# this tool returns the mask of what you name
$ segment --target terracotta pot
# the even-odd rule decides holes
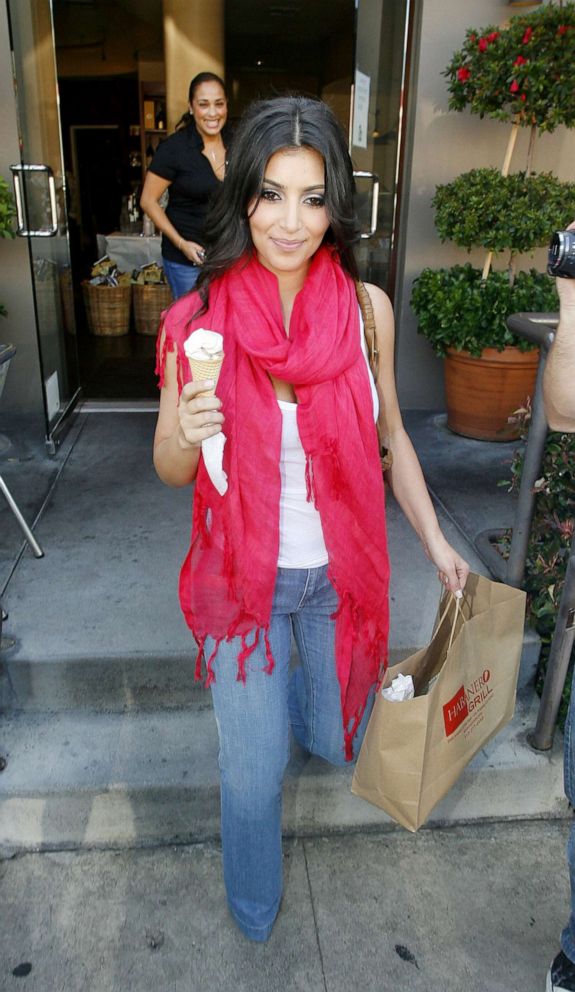
[[[472,357],[468,352],[449,349],[444,363],[446,399],[448,416],[447,425],[453,431],[464,436],[482,440],[507,441],[516,439],[521,432],[515,423],[509,423],[509,419],[517,409],[525,405],[527,398],[533,396],[539,358],[539,350],[523,352],[514,347],[506,347],[502,352],[492,349],[485,349],[479,358]]]

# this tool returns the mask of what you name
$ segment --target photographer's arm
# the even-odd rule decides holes
[[[556,282],[560,300],[560,321],[545,369],[543,384],[543,394],[546,417],[551,429],[563,432],[575,432],[575,279],[558,278]]]

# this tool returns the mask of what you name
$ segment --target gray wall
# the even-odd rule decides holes
[[[0,318],[0,337],[3,342],[15,344],[18,352],[11,364],[0,406],[0,416],[9,411],[39,418],[40,430],[44,429],[43,397],[36,332],[28,240],[23,238],[9,239],[0,238],[0,297],[8,312],[8,318]],[[17,122],[12,75],[6,4],[0,1],[0,143],[0,173],[12,189],[10,164],[20,162]]]
[[[515,13],[528,13],[530,8],[513,8],[498,0],[484,0],[481,4],[468,0],[423,0],[421,8],[421,33],[417,83],[411,94],[411,105],[414,116],[411,175],[406,184],[403,205],[405,252],[403,263],[404,276],[396,303],[397,337],[397,377],[401,405],[406,408],[442,408],[444,404],[442,362],[436,358],[426,340],[417,333],[417,322],[409,303],[413,280],[423,268],[430,266],[437,268],[467,261],[482,267],[485,255],[480,251],[468,253],[448,243],[441,244],[434,228],[434,218],[430,203],[436,184],[448,182],[459,174],[475,167],[502,165],[511,125],[480,118],[467,112],[449,112],[446,79],[440,74],[461,44],[468,27],[483,28],[490,24],[501,25]],[[536,171],[554,171],[561,179],[575,181],[575,132],[561,127],[552,135],[542,135],[537,141],[533,166]],[[511,165],[512,172],[525,168],[529,129],[521,129]],[[539,250],[534,257],[523,256],[520,267],[545,267],[545,250]]]

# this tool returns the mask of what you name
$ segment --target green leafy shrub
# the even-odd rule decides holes
[[[508,345],[514,345],[524,352],[535,346],[524,339],[513,336],[506,326],[506,317],[517,312],[554,312],[559,306],[554,281],[544,273],[532,269],[528,272],[518,272],[512,285],[506,272],[492,272],[488,280],[482,282],[482,272],[469,264],[440,269],[425,268],[414,283],[411,300],[412,307],[418,318],[419,331],[428,339],[437,355],[444,356],[449,347],[469,352],[477,358],[485,348],[494,348],[501,351]]]
[[[562,182],[551,173],[527,174],[521,172],[503,176],[496,168],[479,168],[460,175],[450,183],[437,186],[432,203],[436,211],[435,224],[442,242],[448,239],[465,248],[482,247],[489,251],[498,252],[508,249],[513,253],[523,253],[548,244],[551,232],[565,228],[575,215],[575,183]]]
[[[0,176],[0,236],[6,238],[14,238],[13,221],[15,211],[12,196],[6,181]]]
[[[546,442],[540,477],[535,486],[535,507],[527,554],[524,587],[528,595],[528,614],[530,623],[540,636],[542,644],[538,681],[541,686],[546,668],[557,617],[575,525],[575,435],[550,432]],[[521,478],[524,450],[520,449],[516,454],[511,471],[511,488],[518,488]],[[567,678],[559,720],[564,721],[570,694],[571,681]],[[503,551],[509,550],[510,536],[503,543]],[[575,662],[575,647],[570,661]]]
[[[539,130],[552,132],[560,123],[572,128],[575,124],[575,88],[573,84],[573,68],[575,57],[575,4],[568,2],[562,5],[547,3],[537,11],[512,18],[506,28],[492,26],[482,29],[468,29],[462,49],[455,52],[444,74],[449,80],[450,108],[457,110],[468,108],[473,113],[507,121],[515,120],[523,126],[536,126]]]
[[[14,205],[12,196],[6,181],[0,176],[0,236],[4,238],[11,238],[15,237],[13,226],[13,219],[15,215]],[[7,312],[4,306],[0,302],[0,316],[6,316]]]

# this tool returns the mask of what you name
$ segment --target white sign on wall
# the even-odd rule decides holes
[[[58,413],[60,408],[60,396],[59,389],[58,372],[54,371],[45,381],[45,390],[48,419],[51,421]]]
[[[367,148],[368,124],[368,118],[370,91],[370,77],[356,69],[355,76],[353,120],[352,143],[355,147],[363,148]]]

